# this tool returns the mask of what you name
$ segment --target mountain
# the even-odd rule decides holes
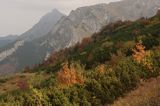
[[[13,44],[13,45],[17,48],[12,50],[11,49],[12,53],[6,53],[4,52],[0,53],[0,60],[1,60],[0,64],[3,65],[7,63],[11,64],[9,65],[14,65],[16,69],[21,69],[26,66],[31,66],[34,64],[38,64],[49,56],[50,53],[56,51],[75,45],[76,43],[81,41],[83,38],[91,36],[94,33],[99,31],[103,26],[117,21],[120,20],[124,21],[125,20],[129,20],[133,21],[139,19],[137,18],[146,17],[150,17],[156,14],[156,13],[160,6],[160,1],[158,0],[122,0],[124,1],[115,2],[108,4],[100,4],[91,6],[81,7],[77,9],[72,11],[68,16],[63,16],[55,25],[45,36],[37,37],[30,38],[27,34],[27,38],[23,37],[18,41]],[[4,69],[0,68],[3,72]],[[18,47],[17,45],[18,42]]]
[[[30,41],[41,37],[47,34],[53,29],[55,25],[60,19],[60,18],[64,16],[65,15],[61,13],[56,9],[53,10],[49,13],[42,17],[38,23],[34,25],[31,29],[22,34],[19,38],[20,39],[27,40],[27,41],[29,40]]]
[[[55,8],[54,10],[42,17],[37,24],[36,24],[30,29],[18,37],[17,38],[15,41],[4,47],[0,48],[0,70],[1,74],[4,73],[8,73],[6,74],[13,73],[16,68],[18,64],[22,64],[23,63],[18,63],[21,61],[17,60],[21,55],[25,57],[26,58],[31,59],[29,58],[37,59],[32,57],[32,56],[32,52],[34,55],[34,52],[28,51],[27,46],[28,48],[27,44],[29,44],[30,47],[29,48],[34,51],[34,45],[32,45],[32,43],[27,43],[29,42],[39,38],[46,35],[47,33],[53,29],[54,29],[55,24],[59,21],[61,17],[66,16],[57,10]],[[15,54],[20,53],[17,51],[21,51],[20,47],[21,49],[22,47],[22,52],[24,52],[16,57],[14,57],[14,53]],[[27,58],[27,54],[30,54],[29,56]],[[34,64],[31,62],[30,60],[31,64]],[[27,59],[24,60],[27,61]],[[13,59],[12,57],[13,54]],[[22,65],[21,66],[22,68]],[[3,71],[4,70],[6,71]]]
[[[19,36],[15,35],[7,35],[9,36],[1,37],[0,38],[0,48],[1,48],[9,44],[10,43],[14,42],[17,38]]]
[[[56,50],[57,50],[74,45],[76,43],[85,37],[87,37],[94,33],[98,31],[105,25],[109,23],[115,22],[119,20],[123,20],[121,21],[127,20],[131,20],[133,21],[141,17],[150,17],[156,14],[157,11],[160,7],[160,1],[158,0],[123,0],[125,1],[115,2],[111,3],[107,5],[108,4],[101,4],[93,6],[83,7],[79,8],[74,11],[71,12],[69,16],[61,19],[57,25],[56,28],[51,31],[42,43],[42,45],[50,46]]]
[[[160,100],[159,96],[160,92],[160,72],[160,12],[155,16],[148,19],[142,18],[137,20],[133,22],[129,21],[119,21],[108,25],[103,27],[102,30],[90,37],[83,39],[81,43],[67,49],[51,54],[51,56],[40,64],[31,68],[32,69],[26,68],[23,73],[16,74],[11,77],[0,78],[0,104],[10,106],[17,106],[17,104],[21,106],[46,106],[50,105],[57,106],[111,106],[112,103],[116,103],[115,106],[159,106]],[[120,101],[124,98],[125,96],[125,101]],[[146,82],[148,83],[146,86]]]

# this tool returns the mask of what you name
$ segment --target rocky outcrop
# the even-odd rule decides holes
[[[50,47],[54,49],[55,50],[63,49],[63,48],[71,46],[80,41],[85,37],[91,36],[94,33],[100,30],[104,25],[120,20],[124,21],[125,20],[131,20],[133,21],[139,19],[137,18],[146,17],[150,17],[156,14],[156,13],[160,6],[160,0],[122,0],[124,1],[115,2],[108,4],[101,4],[92,6],[82,7],[75,10],[70,13],[69,16],[63,18],[57,23],[55,27],[45,38],[46,39],[41,42],[41,45],[45,45],[45,47]]]
[[[54,28],[55,24],[59,21],[62,16],[64,16],[63,14],[58,11],[59,10],[54,9],[53,11],[47,14],[40,19],[40,21],[29,30],[20,36],[13,40],[16,42],[12,42],[9,46],[3,47],[0,53],[0,62],[1,62],[18,50],[19,50],[20,45],[21,46],[23,46],[24,42],[28,42],[46,35],[50,31]],[[3,40],[10,38],[8,37],[4,37]],[[28,53],[23,53],[26,54]]]
[[[0,52],[0,61],[2,61],[6,58],[10,56],[15,52],[16,52],[17,49],[19,49],[19,47],[23,46],[24,42],[23,40],[21,41],[17,41],[12,48],[10,48],[2,52]]]

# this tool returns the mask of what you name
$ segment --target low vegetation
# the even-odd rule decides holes
[[[103,28],[100,32],[95,34],[90,38],[85,38],[81,43],[77,43],[74,47],[67,48],[58,52],[52,54],[47,60],[31,69],[27,68],[24,72],[37,75],[27,80],[21,81],[17,84],[18,88],[10,92],[4,93],[0,95],[0,104],[8,106],[9,105],[17,106],[21,105],[26,106],[79,106],[100,106],[104,104],[110,104],[114,102],[118,97],[123,96],[127,93],[134,89],[139,85],[141,80],[146,80],[150,78],[160,76],[160,17],[158,13],[157,15],[149,19],[142,18],[134,22],[127,21],[123,22],[119,21],[111,24]]]
[[[138,88],[132,91],[123,97],[120,98],[114,102],[111,106],[159,106],[160,104],[160,77],[156,78],[152,78],[146,81],[141,81],[141,82]]]

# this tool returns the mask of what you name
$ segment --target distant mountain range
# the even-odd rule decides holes
[[[157,11],[160,7],[160,0],[122,0],[124,1],[115,2],[108,4],[100,4],[92,6],[88,6],[79,8],[73,11],[67,16],[64,15],[57,10],[55,10],[45,16],[32,28],[28,31],[23,34],[19,37],[17,39],[15,42],[1,49],[0,56],[0,73],[7,74],[15,71],[24,68],[24,66],[32,66],[33,64],[37,64],[39,63],[46,58],[47,58],[52,51],[57,51],[64,48],[69,47],[79,42],[84,38],[90,36],[94,33],[99,31],[103,26],[116,21],[120,20],[124,21],[125,20],[132,20],[130,21],[136,20],[142,17],[150,17],[156,14]],[[12,71],[11,69],[7,67],[12,67]],[[5,65],[7,64],[8,66]]]
[[[19,36],[15,35],[7,35],[9,36],[1,37],[0,38],[0,48],[1,48],[9,44],[10,43],[14,42],[17,38]]]

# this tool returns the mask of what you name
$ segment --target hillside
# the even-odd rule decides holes
[[[142,17],[151,17],[155,15],[160,6],[160,1],[158,0],[124,0],[120,1],[114,2],[107,4],[98,4],[90,6],[80,7],[75,10],[71,11],[71,13],[67,16],[63,16],[62,18],[58,17],[58,21],[56,16],[57,14],[57,11],[47,14],[47,18],[43,17],[40,21],[41,21],[28,31],[21,36],[20,35],[19,40],[2,49],[0,53],[0,74],[4,75],[10,73],[15,73],[22,69],[26,66],[32,66],[35,64],[41,63],[44,59],[50,55],[52,51],[58,51],[67,47],[70,47],[81,41],[84,38],[89,37],[94,33],[99,31],[102,27],[111,23],[113,23],[119,20],[125,21],[126,20],[130,20],[134,21]],[[19,46],[15,49],[14,45],[15,45],[20,42],[18,41],[22,42],[21,46]],[[58,16],[62,16],[58,11]],[[49,16],[51,18],[48,18],[48,14]],[[55,19],[57,21],[54,21],[54,17]],[[5,66],[7,65],[8,67]],[[11,69],[12,66],[12,71]]]
[[[14,39],[8,43],[7,42],[9,41],[7,40],[4,41],[9,45],[6,45],[0,48],[0,76],[7,75],[15,74],[16,72],[20,72],[17,70],[24,68],[24,66],[28,65],[29,66],[39,62],[43,60],[44,58],[42,60],[41,56],[37,56],[36,54],[41,50],[38,49],[40,49],[39,45],[35,42],[34,43],[34,39],[37,39],[42,37],[49,33],[55,26],[60,19],[65,16],[65,15],[58,11],[58,10],[55,9],[50,12],[46,14],[31,28],[19,36]],[[1,41],[1,38],[0,40],[0,44],[4,40]],[[41,51],[43,51],[42,48]],[[46,53],[43,54],[46,55]]]
[[[126,105],[133,106],[159,106],[160,104],[160,77],[157,78],[153,78],[144,82],[141,82],[140,86],[134,90],[123,97],[118,99],[119,100],[115,101],[113,105],[110,106],[128,106]]]
[[[13,76],[12,79],[1,80],[2,85],[17,86],[17,89],[10,90],[10,87],[6,88],[3,92],[1,90],[0,101],[1,105],[11,105],[15,106],[19,105],[28,106],[32,105],[41,106],[46,106],[50,105],[57,106],[100,106],[106,104],[111,104],[120,97],[124,96],[128,93],[137,88],[141,82],[151,78],[157,78],[160,74],[160,12],[158,12],[156,16],[148,19],[142,18],[134,22],[128,21],[121,22],[121,21],[107,25],[99,32],[94,34],[92,37],[84,38],[81,43],[78,43],[74,46],[58,52],[54,53],[46,60],[40,64],[36,65],[30,69],[27,66],[23,74],[15,78],[19,79],[15,85],[16,81]],[[14,83],[9,82],[11,81],[15,81]],[[26,76],[29,74],[31,76]]]
[[[37,23],[30,29],[24,33],[19,37],[20,40],[24,40],[31,41],[35,39],[39,38],[46,35],[47,34],[53,29],[54,29],[55,26],[60,19],[65,16],[65,15],[56,9],[53,9],[52,11],[46,14],[40,19],[38,23]]]
[[[18,36],[16,35],[9,35],[5,37],[0,37],[0,48],[1,48],[9,44],[14,42]]]

